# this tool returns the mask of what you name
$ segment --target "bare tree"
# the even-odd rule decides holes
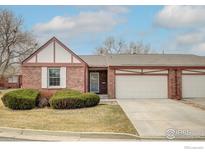
[[[12,66],[12,65],[19,64],[24,58],[30,54],[35,50],[37,45],[35,40],[31,34],[31,33],[25,31],[24,32],[22,27],[23,21],[21,17],[17,17],[11,12],[7,10],[1,10],[0,13],[0,77],[2,77],[8,68]]]
[[[99,54],[104,54],[102,55],[109,54],[113,54],[117,53],[118,54],[124,52],[125,48],[126,50],[126,45],[125,41],[121,40],[122,39],[118,40],[113,37],[108,37],[108,39],[107,37],[100,48],[99,46],[96,50],[96,53]]]
[[[128,47],[127,53],[134,54],[148,54],[151,50],[151,48],[149,44],[143,44],[143,42],[130,42],[129,45],[129,49]]]
[[[151,46],[148,44],[143,44],[143,42],[133,42],[127,43],[123,40],[119,40],[113,37],[110,37],[106,38],[104,42],[103,42],[101,46],[96,49],[96,53],[101,55],[112,54],[128,53],[129,54],[148,54],[151,50]]]

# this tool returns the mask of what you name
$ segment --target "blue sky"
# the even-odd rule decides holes
[[[22,16],[24,19],[24,23],[23,27],[25,30],[32,31],[34,35],[41,45],[54,35],[78,54],[92,54],[105,38],[111,36],[122,39],[127,42],[136,41],[141,41],[146,44],[150,44],[153,52],[161,53],[163,50],[167,53],[181,53],[205,55],[205,29],[203,28],[205,25],[205,7],[197,6],[1,6],[2,9],[5,8],[9,9],[14,12],[17,16]]]

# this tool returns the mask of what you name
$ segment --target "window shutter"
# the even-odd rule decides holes
[[[41,72],[41,87],[43,88],[47,88],[48,81],[46,80],[48,80],[47,73],[47,67],[42,67]]]
[[[66,67],[61,67],[60,72],[60,82],[61,88],[66,88]]]

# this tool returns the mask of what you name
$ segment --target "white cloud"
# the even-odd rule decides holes
[[[110,12],[117,13],[127,13],[129,11],[128,7],[122,6],[111,6],[107,5],[109,6],[104,6],[104,10],[105,9]]]
[[[99,33],[108,32],[112,30],[113,28],[119,24],[123,23],[127,20],[120,16],[124,14],[129,10],[125,7],[121,6],[106,6],[108,7],[103,7],[98,9],[94,11],[88,11],[80,12],[79,14],[72,16],[66,15],[68,16],[56,16],[49,21],[44,23],[40,23],[36,24],[33,28],[34,33],[39,37],[43,38],[43,40],[47,39],[53,35],[65,39],[76,38],[80,39],[84,37],[84,35],[92,36]]]
[[[37,24],[34,26],[34,30],[38,31],[39,32],[60,31],[67,29],[70,29],[74,27],[75,26],[75,22],[69,17],[55,16],[57,17],[55,17],[50,21],[47,23],[41,23]]]
[[[193,45],[197,43],[199,43],[205,41],[204,31],[202,30],[197,30],[199,31],[195,31],[187,32],[183,34],[179,34],[176,36],[176,40],[177,44],[182,45]]]
[[[176,33],[167,39],[163,44],[163,49],[170,52],[171,53],[177,53],[192,54],[201,55],[205,55],[205,30],[201,29],[196,31],[191,31],[184,33]]]
[[[194,46],[192,50],[196,52],[198,52],[203,55],[205,55],[205,41],[204,43],[200,43],[195,46]]]
[[[175,53],[191,53],[201,55],[205,55],[205,6],[164,6],[161,11],[159,11],[155,17],[154,22],[158,27],[162,28],[166,28],[169,33],[169,35],[166,40],[164,44],[165,45],[162,45],[165,50],[172,51]]]
[[[174,28],[199,26],[204,26],[205,24],[205,6],[165,6],[157,15],[155,19],[155,23],[159,26],[167,28]]]

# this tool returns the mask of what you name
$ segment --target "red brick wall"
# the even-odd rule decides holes
[[[0,78],[0,88],[4,88],[5,84],[5,78],[1,77]]]
[[[33,66],[26,67],[22,66],[22,87],[25,88],[41,89],[41,67],[31,67]]]
[[[67,67],[67,79],[66,83],[68,87],[66,88],[79,90],[83,92],[86,90],[87,92],[87,80],[85,76],[87,76],[87,71],[86,66],[76,66],[74,67]],[[22,87],[24,88],[28,88],[41,89],[41,67],[31,67],[33,66],[25,67],[23,65],[22,70]],[[181,77],[181,70],[179,69],[169,69],[168,82],[168,98],[173,99],[181,99],[182,95],[181,88],[182,90]],[[115,71],[114,69],[109,67],[108,70],[108,97],[111,98],[115,98]],[[55,90],[54,89],[50,91],[57,91]]]
[[[182,72],[179,68],[176,72],[176,76],[177,80],[176,82],[177,86],[176,95],[176,99],[181,99],[182,97]]]
[[[85,72],[86,76],[85,79],[86,77],[85,88],[85,92],[88,92],[89,90],[89,84],[88,86],[89,82],[89,78],[88,67],[85,67]]]
[[[175,70],[173,69],[169,69],[168,76],[168,98],[173,99],[175,98],[176,93],[176,89],[175,78],[176,80],[175,75]]]
[[[85,88],[84,88],[86,81],[85,76],[84,72],[85,74],[85,66],[80,66],[78,67],[67,67],[67,79],[66,84],[67,82],[67,88],[72,89],[80,90],[80,91],[84,92]]]
[[[107,73],[108,77],[108,97],[111,98],[115,98],[115,70],[111,68],[108,68],[108,75]]]
[[[72,89],[73,89],[79,90],[83,92],[87,89],[83,86],[86,86],[85,77],[85,72],[86,74],[85,67],[87,66],[76,66],[74,67],[67,67],[67,71],[66,82],[67,88]],[[26,67],[22,67],[22,87],[25,88],[41,89],[41,66],[37,67],[28,66]],[[43,91],[54,91],[54,92],[59,89],[43,89]]]
[[[173,99],[181,99],[182,95],[181,88],[182,90],[182,83],[181,74],[181,70],[177,69],[179,70],[175,69],[169,69],[168,82],[168,98]]]

